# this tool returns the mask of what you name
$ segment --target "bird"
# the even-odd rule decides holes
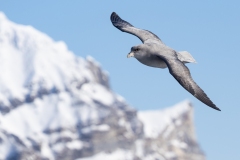
[[[151,67],[162,68],[162,69],[167,68],[169,69],[169,73],[176,79],[179,84],[195,97],[203,103],[212,108],[216,110],[221,111],[210,99],[206,94],[197,84],[193,79],[188,68],[184,63],[189,63],[196,62],[194,58],[187,52],[178,52],[164,44],[160,38],[156,35],[150,31],[142,29],[137,28],[132,25],[128,22],[120,18],[116,12],[112,12],[110,19],[113,25],[114,26],[121,31],[131,34],[139,38],[142,42],[142,44],[131,47],[131,51],[127,56],[128,58],[132,57],[136,58],[139,62],[143,64]]]

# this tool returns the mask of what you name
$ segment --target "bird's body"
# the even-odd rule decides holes
[[[162,68],[166,68],[167,66],[167,65],[163,58],[158,57],[161,56],[168,58],[172,57],[172,58],[177,56],[175,52],[171,50],[167,49],[166,50],[167,46],[164,46],[160,44],[154,43],[145,43],[138,46],[142,51],[146,51],[143,54],[139,55],[140,54],[135,54],[134,56],[137,60],[143,64],[151,67]],[[165,50],[164,52],[160,53],[159,54],[158,50]]]
[[[185,66],[185,62],[186,63],[196,62],[191,55],[187,52],[177,52],[164,44],[158,36],[149,31],[136,28],[129,23],[123,20],[113,11],[110,18],[113,25],[120,30],[134,35],[138,37],[143,43],[137,46],[132,47],[130,52],[127,57],[134,57],[140,62],[145,65],[152,67],[160,68],[164,68],[168,67],[170,73],[179,83],[183,87],[194,96],[202,102],[210,107],[220,111],[220,110],[208,97],[204,92],[193,80],[190,73],[189,69]]]

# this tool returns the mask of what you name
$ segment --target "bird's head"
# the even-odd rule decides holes
[[[138,58],[138,57],[142,57],[144,53],[144,51],[141,45],[137,46],[134,46],[132,47],[130,52],[127,56],[127,58],[133,57]]]

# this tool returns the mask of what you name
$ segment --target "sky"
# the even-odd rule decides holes
[[[85,57],[89,55],[95,58],[109,74],[111,87],[116,92],[123,96],[130,105],[139,110],[153,110],[171,106],[188,98],[193,103],[194,109],[194,115],[197,138],[206,155],[208,160],[224,160],[228,159],[235,160],[240,160],[240,92],[240,72],[239,74],[240,65],[239,61],[240,55],[240,1],[188,1],[184,0],[180,1],[159,1],[155,0],[149,1],[112,1],[108,0],[102,1],[95,1],[91,0],[85,1],[73,0],[69,1],[57,0],[50,0],[32,1],[28,0],[14,1],[10,0],[6,1],[0,0],[0,11],[4,12],[10,20],[20,24],[29,25],[47,34],[57,41],[63,41],[67,44],[68,48],[78,56]],[[131,47],[142,43],[137,37],[120,31],[113,26],[110,21],[110,16],[113,11],[119,14],[119,16],[133,25],[139,28],[150,30],[161,38],[164,43],[177,51],[186,51],[190,52],[197,62],[197,64],[187,64],[194,79],[210,98],[222,111],[220,112],[212,109],[199,101],[179,85],[177,81],[170,75],[168,69],[158,69],[145,66],[141,64],[134,58],[126,59]]]

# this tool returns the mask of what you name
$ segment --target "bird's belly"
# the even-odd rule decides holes
[[[147,57],[140,59],[136,59],[143,64],[151,67],[160,68],[166,68],[167,66],[166,64],[162,59],[154,57]]]

